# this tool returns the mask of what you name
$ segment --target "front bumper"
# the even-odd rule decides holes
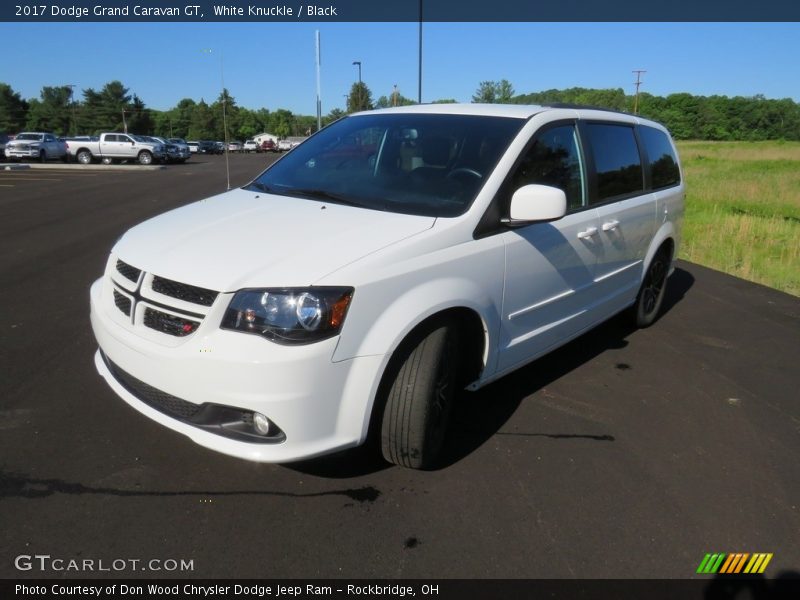
[[[136,410],[163,425],[187,436],[200,445],[234,457],[261,462],[284,462],[307,458],[358,445],[366,438],[370,411],[383,356],[367,356],[339,362],[331,361],[338,337],[303,346],[281,346],[258,336],[219,329],[218,324],[231,295],[220,297],[212,311],[195,332],[179,341],[168,339],[163,344],[149,332],[146,337],[120,325],[113,302],[100,279],[91,286],[91,324],[100,349],[95,356],[95,367],[115,392]],[[270,443],[256,443],[228,437],[166,414],[136,396],[134,389],[111,370],[115,367],[158,391],[187,403],[229,407],[262,413],[284,433],[286,438]]]
[[[21,150],[23,149],[10,148],[6,148],[4,152],[7,158],[14,158],[18,159],[25,158],[39,158],[40,148]]]

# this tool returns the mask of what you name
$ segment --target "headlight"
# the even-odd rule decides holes
[[[283,344],[306,344],[316,342],[337,335],[340,330],[347,312],[354,290],[349,287],[311,287],[299,288],[241,290],[235,294],[222,320],[221,328],[260,335],[272,341]]]

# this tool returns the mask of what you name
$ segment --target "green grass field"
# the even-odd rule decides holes
[[[687,186],[686,210],[681,258],[781,290],[800,297],[800,142],[679,142],[678,146]]]

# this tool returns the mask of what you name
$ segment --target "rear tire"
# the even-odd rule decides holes
[[[76,159],[80,164],[87,165],[91,164],[92,160],[92,154],[87,150],[81,150],[76,154]]]
[[[387,375],[393,378],[387,395],[381,429],[381,447],[384,458],[391,463],[414,469],[427,469],[433,466],[441,453],[454,398],[458,368],[458,350],[457,329],[450,324],[440,322],[424,329],[403,343],[392,360]]]
[[[668,248],[662,247],[657,251],[649,265],[633,307],[634,318],[636,326],[640,328],[646,328],[654,323],[659,314],[665,293],[667,279],[670,266],[670,252]]]

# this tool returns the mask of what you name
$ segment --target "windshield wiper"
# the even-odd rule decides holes
[[[319,189],[292,188],[284,190],[280,192],[289,195],[297,195],[320,200],[327,200],[335,203],[362,208],[374,208],[355,201],[347,197],[336,194],[325,190]]]
[[[268,186],[258,181],[254,181],[249,184],[244,189],[249,191],[253,191],[252,188],[254,188],[259,191],[267,193],[271,193],[272,189]]]

